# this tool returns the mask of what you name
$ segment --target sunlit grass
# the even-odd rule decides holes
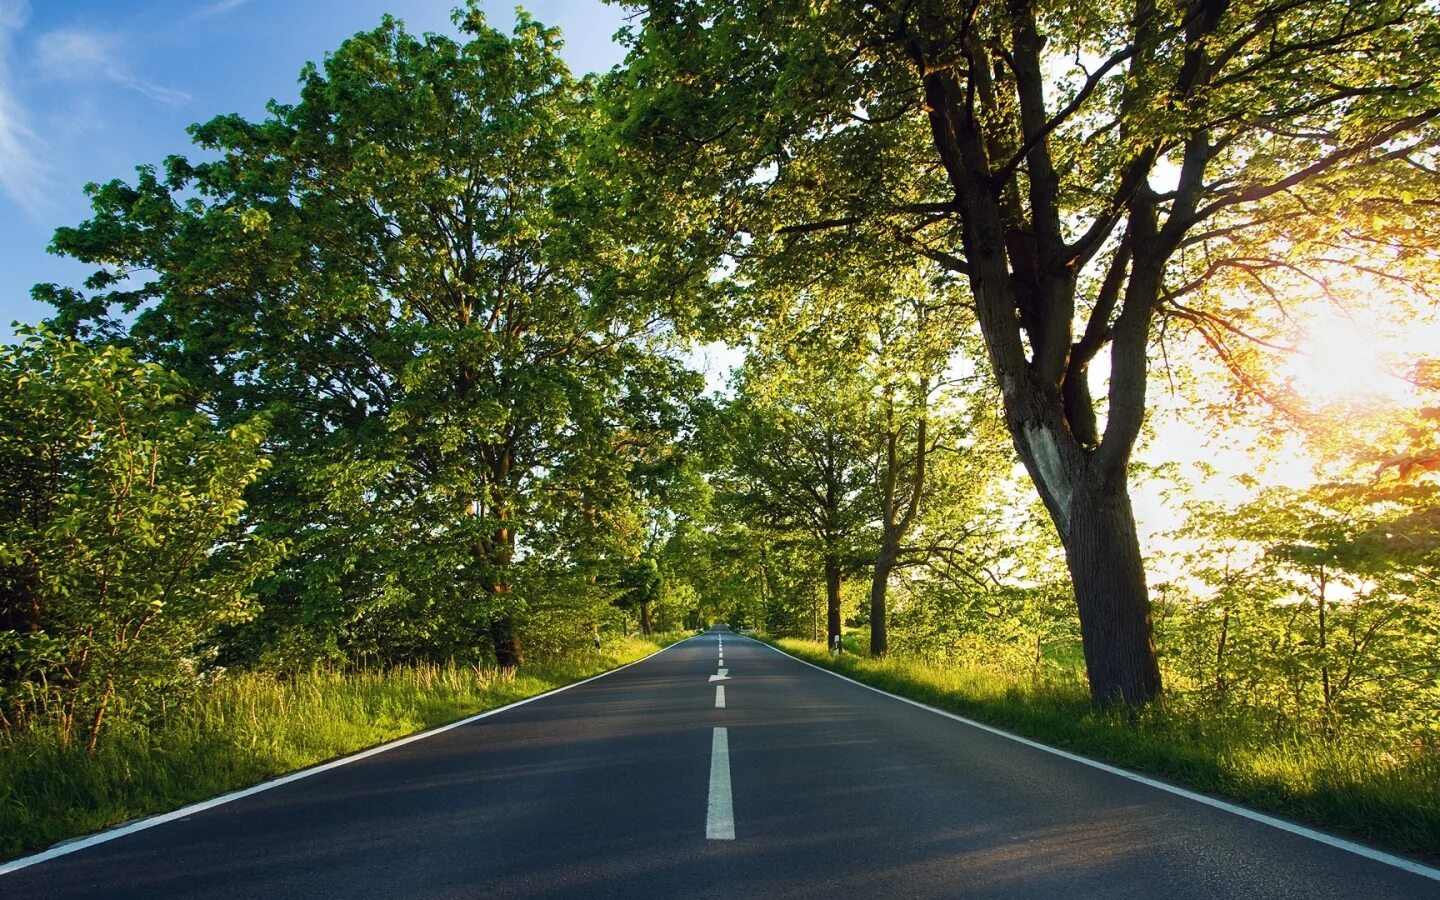
[[[612,643],[601,651],[530,663],[519,674],[457,665],[426,665],[346,673],[320,671],[284,680],[261,674],[244,674],[221,680],[156,728],[116,728],[89,756],[79,746],[63,747],[54,732],[38,732],[0,742],[0,859],[141,816],[166,811],[559,687],[640,658],[686,635],[674,634],[647,640],[635,636]]]
[[[781,639],[773,642],[791,654],[872,685],[1048,744],[1126,768],[1149,773],[1170,781],[1406,851],[1440,853],[1440,750],[1432,745],[1377,744],[1373,735],[1315,734],[1297,730],[1283,734],[1244,718],[1181,702],[1154,705],[1135,716],[1093,712],[1085,683],[1073,671],[1035,675],[972,663],[936,665],[902,657],[874,660],[847,641],[852,652],[833,658],[822,645],[803,640]]]

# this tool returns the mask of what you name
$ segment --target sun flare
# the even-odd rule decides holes
[[[1277,371],[1280,378],[1314,407],[1341,405],[1371,408],[1406,404],[1414,396],[1414,387],[1407,379],[1406,359],[1422,349],[1408,335],[1378,334],[1350,318],[1333,312],[1324,312],[1305,320],[1299,342]],[[1440,349],[1440,331],[1431,323],[1424,331],[1430,333],[1428,347]]]

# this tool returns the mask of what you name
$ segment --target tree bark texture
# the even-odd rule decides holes
[[[1067,562],[1074,586],[1093,703],[1102,708],[1117,703],[1140,705],[1156,697],[1161,689],[1161,679],[1152,636],[1153,632],[1145,574],[1128,493],[1121,485],[1098,490],[1081,488],[1072,504],[1067,538],[1064,542]]]
[[[522,643],[514,617],[506,614],[493,619],[490,626],[490,633],[497,664],[501,669],[514,669],[523,666],[524,662]]]
[[[886,599],[889,577],[893,570],[898,549],[898,542],[892,543],[887,537],[877,556],[873,571],[870,595],[870,625],[871,629],[870,650],[872,656],[884,656],[888,650],[888,629],[886,615]]]
[[[494,530],[473,548],[472,553],[487,568],[486,587],[492,607],[489,629],[493,652],[500,668],[520,668],[524,661],[519,626],[509,597],[511,570],[514,561],[516,537],[512,503],[513,450],[509,441],[482,448],[481,456],[484,463],[485,485],[482,502],[475,505],[475,513],[494,520]]]
[[[825,558],[825,573],[827,604],[827,647],[834,646],[835,641],[841,634],[841,600],[842,570],[839,558],[832,554]]]
[[[490,638],[497,665],[502,668],[517,668],[523,666],[524,660],[519,626],[507,596],[510,592],[511,586],[508,581],[491,578],[486,585],[494,609],[489,626]],[[490,565],[493,572],[507,574],[514,557],[514,532],[506,523],[496,530],[493,540],[476,548],[476,555]],[[509,521],[507,515],[501,523]]]

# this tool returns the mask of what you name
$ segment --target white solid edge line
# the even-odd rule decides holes
[[[796,657],[770,644],[752,638],[751,640],[797,662],[879,694],[1045,752],[1178,796],[1390,866],[1440,882],[1440,869],[1241,806],[1041,743],[933,706],[886,691]]]
[[[695,635],[669,645],[632,662],[567,685],[421,732],[415,733],[359,752],[287,774],[265,782],[192,804],[169,812],[161,813],[83,837],[68,840],[37,853],[0,864],[0,876],[201,812],[358,761],[410,743],[416,742],[582,685],[630,667],[699,636]]]
[[[724,727],[714,727],[712,739],[712,750],[706,824],[706,838],[710,840],[734,840],[735,836],[728,747],[728,730]]]

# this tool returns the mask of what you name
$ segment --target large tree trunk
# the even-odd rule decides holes
[[[500,668],[511,669],[522,667],[524,661],[521,641],[514,617],[509,614],[504,614],[491,621],[490,632],[497,664]]]
[[[842,573],[839,559],[833,555],[827,555],[825,562],[825,574],[827,597],[827,647],[833,647],[837,638],[841,635],[841,598]]]
[[[508,608],[507,597],[511,587],[509,583],[497,581],[488,581],[485,585],[485,590],[490,594],[493,611],[488,630],[497,665],[503,668],[517,668],[523,665],[522,645],[515,614]],[[476,555],[480,556],[480,551],[477,547]]]
[[[498,666],[504,669],[515,669],[524,665],[524,659],[518,625],[512,604],[507,597],[511,587],[510,578],[515,556],[516,534],[512,525],[513,519],[511,481],[513,470],[513,444],[508,441],[501,446],[492,448],[484,454],[491,474],[491,514],[498,524],[493,536],[489,561],[500,578],[492,587],[492,593],[498,601],[490,629],[493,648]]]
[[[1125,456],[1106,458],[1103,452],[1085,451],[1074,442],[1063,424],[1047,423],[1044,413],[1023,420],[1011,413],[1010,420],[1017,450],[1042,497],[1064,548],[1075,597],[1092,699],[1097,709],[1122,704],[1139,707],[1159,697],[1161,680],[1154,644],[1148,590],[1126,478]],[[1006,398],[1011,408],[1025,409],[1024,395]]]
[[[1148,592],[1130,499],[1123,482],[1109,485],[1078,484],[1070,508],[1068,528],[1062,529],[1068,567],[1073,581],[1093,704],[1101,708],[1120,703],[1135,706],[1152,701],[1161,691],[1161,679],[1154,644]]]
[[[1061,211],[1062,188],[1046,137],[1052,123],[1046,100],[1035,4],[1023,0],[1009,7],[1013,36],[1003,71],[979,37],[967,45],[968,67],[943,64],[930,41],[909,40],[925,95],[934,145],[955,191],[965,258],[955,269],[967,275],[993,370],[1004,396],[1007,426],[1060,534],[1073,580],[1093,698],[1097,706],[1145,704],[1159,696],[1160,678],[1151,633],[1148,595],[1126,483],[1129,458],[1144,420],[1150,325],[1159,302],[1166,264],[1184,236],[1186,217],[1196,212],[1205,157],[1213,148],[1201,135],[1186,144],[1181,186],[1170,198],[1164,228],[1159,223],[1160,201],[1146,179],[1163,147],[1135,139],[1113,186],[1113,212],[1098,217],[1067,243],[1066,232],[1076,227]],[[1127,110],[1154,99],[1146,92],[1161,16],[1137,16],[1133,26],[1138,49],[1128,65],[1137,89],[1127,89],[1121,103]],[[1120,239],[1101,283],[1094,290],[1085,327],[1076,335],[1078,273],[1113,239]],[[1109,346],[1110,374],[1103,432],[1089,385],[1088,366]],[[1017,98],[1010,130],[990,124],[999,95],[990,73],[1002,72],[999,86]],[[1187,65],[1178,93],[1188,96],[1196,70]]]
[[[651,603],[647,601],[640,604],[640,625],[642,634],[646,636],[650,636],[652,632],[651,609]]]
[[[517,668],[523,665],[523,653],[517,622],[507,597],[511,588],[509,581],[494,577],[485,585],[492,597],[494,611],[489,630],[497,665],[502,668]],[[508,525],[509,513],[498,515],[502,524],[488,544],[477,546],[475,553],[491,567],[493,572],[508,575],[514,556],[515,533]]]
[[[888,649],[888,636],[886,616],[886,598],[889,577],[894,568],[899,548],[899,535],[887,533],[884,537],[874,565],[870,595],[870,626],[871,630],[870,645],[871,655],[877,657],[884,656]]]

